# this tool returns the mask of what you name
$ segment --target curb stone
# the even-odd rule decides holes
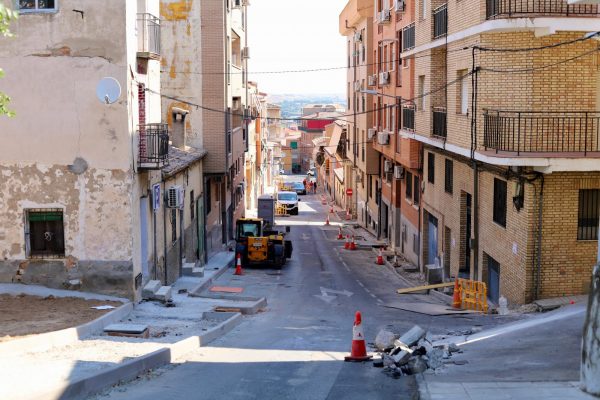
[[[153,352],[136,358],[91,376],[86,377],[45,392],[41,395],[36,393],[31,397],[23,397],[23,399],[70,400],[77,400],[99,392],[108,387],[134,379],[139,375],[149,370],[157,368],[173,362],[178,358],[195,349],[205,345],[229,332],[242,321],[241,313],[226,313],[206,312],[203,316],[222,317],[228,317],[216,326],[199,335],[190,337],[157,350]]]

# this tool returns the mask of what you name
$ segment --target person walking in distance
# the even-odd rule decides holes
[[[316,179],[313,183],[313,193],[316,194],[317,192],[317,183]]]

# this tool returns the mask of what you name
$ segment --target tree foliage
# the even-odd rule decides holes
[[[12,33],[10,32],[9,25],[11,21],[17,18],[17,13],[9,9],[2,4],[0,4],[0,36],[7,37],[11,37]],[[3,115],[14,116],[14,112],[10,111],[8,108],[8,103],[10,102],[10,98],[4,93],[0,92],[0,116]],[[4,77],[4,72],[0,67],[0,78]]]

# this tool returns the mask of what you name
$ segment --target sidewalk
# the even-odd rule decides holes
[[[102,326],[86,337],[65,337],[57,347],[45,343],[48,335],[61,334],[56,332],[31,336],[24,340],[17,339],[0,344],[0,351],[3,355],[3,361],[0,365],[0,398],[13,400],[28,399],[80,399],[107,386],[135,377],[146,370],[182,360],[185,354],[226,333],[241,321],[241,314],[234,312],[213,312],[214,307],[235,305],[237,301],[189,297],[187,293],[211,284],[232,265],[233,253],[227,253],[215,258],[222,261],[218,268],[213,262],[203,278],[182,277],[172,286],[174,307],[168,307],[156,302],[144,302],[134,305],[132,312],[119,321],[123,324],[140,324],[149,326],[150,334],[149,339],[109,336],[101,332]],[[59,296],[80,295],[70,292],[48,290],[48,294]],[[3,351],[4,344],[8,351]],[[40,343],[32,343],[32,339]]]

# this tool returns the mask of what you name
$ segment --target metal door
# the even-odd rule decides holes
[[[492,258],[488,256],[488,280],[487,284],[488,288],[488,298],[493,302],[497,304],[499,299],[499,282],[500,266],[498,262]]]
[[[428,214],[428,251],[427,264],[434,264],[437,257],[438,251],[438,220],[432,214]]]
[[[148,218],[149,198],[147,197],[140,197],[140,230],[141,252],[141,261],[143,282],[150,278],[148,268],[148,223],[147,216]]]

